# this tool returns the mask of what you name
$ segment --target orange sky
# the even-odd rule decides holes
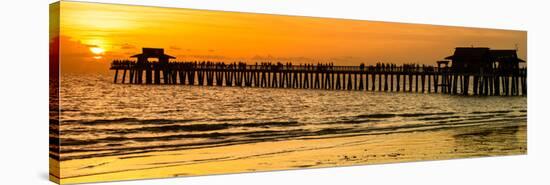
[[[490,47],[496,49],[515,49],[517,44],[520,58],[526,59],[527,31],[516,31],[410,24],[304,17],[197,10],[73,2],[62,2],[60,10],[60,41],[61,70],[65,72],[107,72],[110,61],[116,58],[123,59],[141,52],[141,47],[150,47],[165,48],[167,54],[177,57],[177,60],[203,60],[226,61],[244,60],[250,62],[265,60],[299,63],[304,62],[333,62],[337,65],[357,65],[362,62],[369,64],[379,62],[434,64],[438,60],[452,54],[455,47],[462,46]]]

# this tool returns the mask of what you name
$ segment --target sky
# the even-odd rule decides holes
[[[341,19],[290,16],[187,9],[72,2],[61,2],[58,33],[51,33],[50,43],[59,42],[61,70],[65,72],[85,73],[83,72],[106,73],[111,61],[115,59],[128,59],[132,55],[140,53],[142,47],[165,48],[165,53],[176,57],[175,61],[224,61],[228,62],[241,61],[252,63],[264,61],[302,63],[332,62],[336,65],[346,65],[373,64],[378,62],[397,63],[414,63],[434,65],[436,61],[452,54],[455,47],[489,47],[495,49],[518,49],[519,57],[526,60],[527,44],[527,32],[521,31],[395,23]]]

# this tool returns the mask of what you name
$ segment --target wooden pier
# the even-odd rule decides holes
[[[396,92],[437,93],[456,95],[493,96],[527,96],[527,71],[525,67],[512,71],[502,71],[497,69],[486,71],[462,73],[452,71],[450,67],[433,66],[409,64],[402,65],[386,64],[351,66],[334,66],[330,64],[304,64],[298,65],[275,63],[248,64],[242,63],[204,62],[139,62],[131,60],[114,60],[110,69],[114,71],[114,83],[127,84],[167,84],[209,86],[278,88],[313,89]]]

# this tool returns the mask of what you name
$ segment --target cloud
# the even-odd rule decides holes
[[[91,48],[100,47],[97,45],[87,44],[83,45],[89,47],[87,48]]]
[[[182,48],[175,46],[170,46],[169,49],[174,50],[181,50]]]
[[[254,56],[250,58],[250,60],[259,61],[269,61],[273,62],[280,61],[288,62],[305,63],[311,63],[321,61],[321,59],[317,59],[306,57],[301,56],[289,57],[277,57],[270,55],[264,55],[266,56],[258,55],[254,55]]]
[[[132,49],[136,49],[136,46],[126,43],[124,44],[119,48],[127,50]]]
[[[107,57],[108,53],[107,53],[99,59],[94,59],[98,57],[90,51],[90,47],[98,47],[95,45],[84,44],[78,41],[66,36],[61,36],[57,38],[59,43],[59,53],[61,73],[108,73],[110,63]]]
[[[177,57],[178,59],[187,60],[226,60],[231,59],[225,56],[219,55],[204,55],[196,54],[194,55],[178,55]]]

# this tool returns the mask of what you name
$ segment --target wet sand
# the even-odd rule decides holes
[[[338,136],[332,138],[316,139],[305,137],[299,139],[273,142],[267,142],[175,151],[153,152],[118,156],[100,157],[62,161],[60,165],[61,171],[61,184],[101,181],[112,181],[138,179],[205,175],[278,170],[313,168],[402,162],[490,156],[515,155],[526,154],[527,150],[526,122],[517,123],[500,123],[485,125],[472,125],[461,127],[383,134]]]

